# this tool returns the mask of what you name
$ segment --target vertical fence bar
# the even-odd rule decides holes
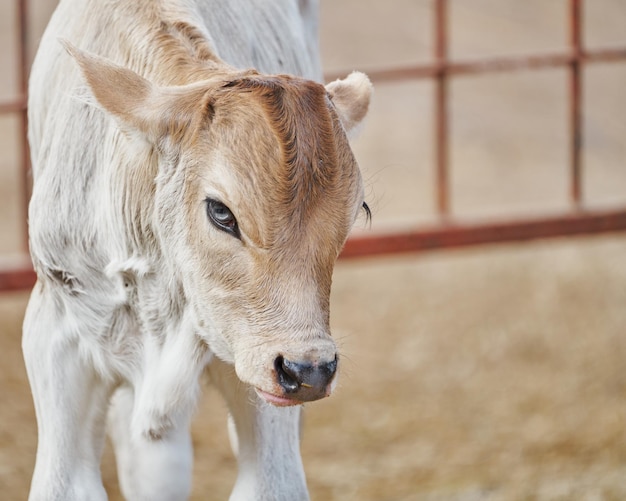
[[[23,233],[22,242],[24,252],[28,253],[28,225],[27,221],[28,205],[31,190],[30,181],[30,154],[27,136],[28,123],[27,114],[28,77],[29,73],[29,45],[28,41],[29,37],[28,22],[28,0],[17,0],[18,46],[18,85],[20,96],[21,108],[19,112],[20,143],[21,157],[21,181],[22,205],[24,211],[22,229]]]
[[[436,178],[437,208],[440,215],[444,217],[449,215],[450,206],[449,199],[448,145],[448,94],[447,89],[448,85],[447,76],[447,0],[435,0],[435,37],[434,52],[436,69],[435,84],[435,139],[436,143],[435,156],[437,173]]]
[[[569,0],[570,22],[570,46],[572,54],[569,71],[570,125],[569,135],[570,147],[570,165],[571,169],[570,190],[570,195],[572,203],[576,209],[580,209],[582,202],[582,135],[582,77],[581,73],[582,53],[582,4],[581,0]]]

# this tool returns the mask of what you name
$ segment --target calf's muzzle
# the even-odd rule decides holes
[[[275,358],[274,365],[278,382],[288,398],[302,402],[317,400],[325,397],[329,395],[331,390],[330,386],[337,370],[338,361],[336,355],[331,361],[295,361],[284,358],[282,355]]]

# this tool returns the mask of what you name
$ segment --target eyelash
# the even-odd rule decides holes
[[[371,224],[372,220],[372,214],[371,210],[366,202],[363,202],[362,207],[362,208],[365,212],[366,216],[366,222],[369,224]]]

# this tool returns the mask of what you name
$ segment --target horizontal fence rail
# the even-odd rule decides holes
[[[583,136],[582,129],[582,70],[586,65],[596,63],[624,63],[626,59],[626,47],[612,47],[589,50],[584,49],[581,35],[583,19],[582,0],[568,0],[569,45],[566,51],[551,53],[536,53],[512,57],[494,57],[452,62],[448,57],[447,10],[449,0],[433,0],[434,47],[433,62],[394,67],[364,69],[376,84],[421,79],[428,79],[435,83],[435,100],[433,126],[435,141],[435,187],[437,212],[441,219],[434,225],[407,229],[391,233],[375,233],[350,237],[341,255],[342,258],[351,258],[459,247],[491,243],[521,241],[561,236],[594,234],[626,230],[626,206],[610,211],[589,210],[583,206],[582,161]],[[564,68],[568,70],[569,148],[569,191],[571,209],[565,213],[529,219],[518,219],[467,221],[450,215],[449,174],[449,101],[448,86],[450,79],[470,75],[506,72],[539,70],[548,68]],[[21,188],[25,206],[30,195],[30,163],[26,132],[27,126],[28,32],[28,0],[17,0],[18,50],[18,77],[19,95],[13,100],[0,102],[0,114],[11,113],[20,116],[20,139],[22,184]],[[27,256],[27,230],[24,221],[24,258],[9,264],[0,265],[0,290],[20,290],[32,287],[36,279]],[[347,72],[326,74],[328,81]]]
[[[612,47],[608,48],[594,49],[578,54],[563,52],[524,55],[507,57],[494,57],[471,60],[450,62],[442,64],[434,63],[426,63],[385,68],[378,67],[369,69],[365,68],[361,69],[373,81],[379,83],[389,83],[417,79],[433,79],[444,72],[448,77],[472,75],[487,73],[520,71],[525,70],[538,70],[559,67],[567,67],[574,63],[608,63],[626,60],[626,47]],[[332,80],[345,77],[347,71],[335,71],[326,74],[327,80]]]
[[[483,222],[478,223],[464,222],[451,222],[430,227],[423,227],[415,230],[355,237],[349,239],[342,253],[342,258],[354,258],[387,254],[423,251],[446,248],[466,247],[480,244],[525,241],[552,237],[596,234],[626,230],[626,210],[557,215],[551,217]]]

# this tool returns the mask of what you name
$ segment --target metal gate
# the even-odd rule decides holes
[[[379,233],[349,238],[341,257],[347,258],[465,246],[488,243],[526,240],[558,236],[591,234],[626,230],[626,207],[605,211],[586,209],[584,205],[584,187],[582,183],[582,150],[584,142],[582,116],[582,76],[585,65],[601,62],[619,62],[623,64],[626,60],[626,47],[586,50],[582,41],[583,0],[568,0],[569,50],[550,54],[529,54],[525,56],[475,59],[471,61],[451,61],[448,56],[448,0],[433,0],[434,50],[432,63],[393,68],[368,70],[368,75],[376,84],[415,79],[429,79],[436,84],[433,128],[435,133],[435,183],[438,223],[432,226],[390,233]],[[561,215],[528,219],[486,220],[482,222],[467,223],[450,213],[449,168],[449,82],[453,78],[474,74],[537,70],[554,67],[566,68],[568,72],[569,144],[569,185],[563,188],[569,191],[570,208]],[[28,66],[28,52],[26,44],[28,39],[27,0],[15,0],[17,4],[19,50],[17,71],[20,95],[10,102],[0,103],[0,113],[14,113],[20,116],[22,163],[22,190],[25,205],[29,197],[29,160],[26,136],[26,101]],[[26,226],[24,222],[24,260],[17,265],[0,269],[0,290],[12,290],[28,288],[34,285],[35,275],[28,264]],[[326,75],[330,81],[336,75]]]

